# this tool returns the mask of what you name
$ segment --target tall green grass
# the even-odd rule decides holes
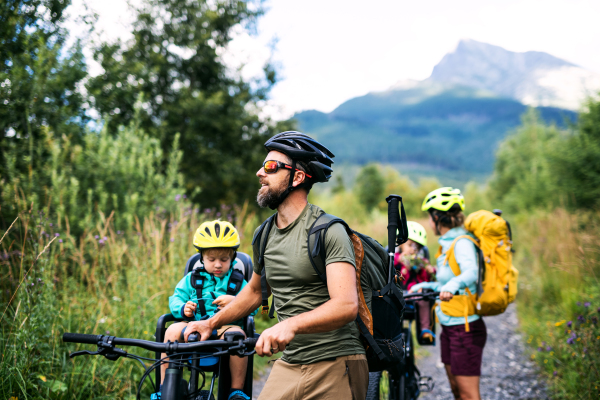
[[[521,326],[531,350],[531,358],[537,362],[550,385],[552,398],[559,399],[591,399],[600,397],[600,295],[600,215],[596,213],[569,214],[564,210],[558,209],[550,213],[544,213],[523,217],[516,225],[515,233],[516,265],[520,272],[517,302]]]
[[[0,243],[1,297],[0,345],[2,349],[0,364],[0,392],[17,398],[98,399],[133,398],[143,369],[134,361],[121,359],[115,362],[99,357],[68,358],[68,352],[84,349],[94,350],[89,346],[62,343],[61,336],[65,331],[92,334],[111,334],[117,336],[153,340],[157,318],[168,311],[168,298],[181,278],[186,261],[193,254],[192,237],[199,224],[204,220],[237,216],[234,221],[242,236],[242,251],[249,251],[251,236],[259,220],[244,207],[234,210],[227,208],[200,211],[181,199],[178,208],[171,215],[151,214],[142,221],[136,221],[132,230],[125,232],[114,229],[114,214],[102,215],[96,227],[79,237],[72,236],[67,223],[46,218],[44,213],[33,207],[25,208],[26,202],[21,203],[19,217]],[[151,353],[138,349],[128,349],[136,354],[152,358]],[[261,330],[271,323],[258,316],[258,325]],[[151,387],[147,384],[143,396],[149,396]]]

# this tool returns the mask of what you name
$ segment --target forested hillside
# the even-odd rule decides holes
[[[519,125],[521,116],[528,108],[515,100],[499,97],[489,92],[458,85],[448,85],[427,81],[410,84],[383,92],[372,93],[349,100],[328,114],[312,110],[299,113],[294,116],[301,130],[314,135],[336,150],[336,162],[362,164],[374,161],[399,165],[414,165],[447,171],[453,171],[487,175],[492,171],[495,151],[499,143],[511,129]],[[539,107],[538,111],[545,122],[562,126],[576,119],[576,114],[571,111],[547,107]]]

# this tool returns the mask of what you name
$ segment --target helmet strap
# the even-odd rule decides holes
[[[293,185],[296,169],[296,160],[292,159],[290,175],[288,187],[285,191],[280,194],[276,202],[277,203],[272,205],[269,207],[273,210],[277,209],[292,191],[296,189]]]

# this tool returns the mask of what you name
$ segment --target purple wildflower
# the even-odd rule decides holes
[[[585,317],[582,316],[584,315],[579,315],[577,319],[578,319],[578,321],[582,323],[585,322]]]
[[[107,335],[110,334],[110,331],[107,330],[106,333]]]
[[[48,225],[52,227],[54,225],[51,223]]]
[[[567,344],[569,344],[569,345],[573,344],[574,340],[574,339],[575,338],[571,337],[567,339]]]
[[[594,315],[591,319],[591,321],[593,324],[597,324],[598,322],[598,318],[595,316]]]
[[[559,373],[555,370],[553,373],[553,377],[554,375],[556,377],[558,374]]]
[[[173,238],[171,238],[170,241],[173,242],[176,240]]]
[[[184,194],[183,197],[185,199],[188,197]]]
[[[581,306],[582,305],[581,302],[577,302],[576,304],[577,306]]]
[[[119,231],[118,229],[117,234],[120,235],[121,233],[120,229]]]
[[[550,346],[547,346],[546,349],[546,351],[550,352],[552,349]]]
[[[585,302],[584,305],[585,308],[590,308],[588,307],[592,304],[589,302]]]
[[[220,217],[221,215],[220,211],[219,213],[218,211],[216,214],[216,217]]]
[[[107,241],[107,237],[105,235],[103,238],[104,241]]]
[[[59,243],[63,243],[63,240],[61,239],[59,239]]]
[[[542,347],[538,347],[537,350],[539,352],[543,351]]]
[[[175,197],[175,201],[179,201],[181,199],[181,195],[179,194],[178,193]]]
[[[55,237],[59,237],[61,235],[59,233],[55,233],[54,235]]]
[[[95,237],[94,235],[95,239],[99,239],[99,235],[95,235]]]
[[[567,327],[571,328],[572,326],[572,321],[568,321],[567,323]]]
[[[588,351],[587,347],[584,347],[583,349],[583,353],[587,353]]]
[[[102,245],[104,244],[104,242],[101,238],[98,243]]]
[[[209,213],[212,211],[208,208],[207,207],[204,211],[204,213],[208,214]]]

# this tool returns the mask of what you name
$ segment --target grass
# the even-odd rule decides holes
[[[100,215],[97,226],[78,237],[71,236],[68,220],[58,221],[47,218],[44,212],[23,205],[19,218],[0,243],[1,291],[0,345],[3,349],[0,364],[0,392],[21,399],[51,398],[62,399],[94,398],[99,399],[134,398],[142,370],[136,362],[121,359],[115,362],[98,357],[68,358],[68,352],[86,349],[92,350],[90,346],[61,343],[63,332],[75,332],[91,334],[111,334],[116,336],[154,340],[155,325],[159,316],[168,312],[168,298],[182,275],[185,263],[194,250],[191,245],[194,232],[202,221],[231,213],[231,209],[207,210],[202,213],[183,201],[176,212],[170,215],[151,214],[142,221],[137,221],[130,232],[115,231],[113,221],[114,215]],[[235,210],[236,224],[242,236],[241,251],[250,252],[250,239],[259,219],[245,208]],[[258,316],[257,325],[259,332],[271,323]],[[149,352],[136,349],[135,354],[151,357]],[[142,396],[149,396],[151,387],[147,384]],[[257,357],[257,367],[261,367],[267,362]]]
[[[517,222],[515,231],[516,265],[520,272],[518,299],[517,303],[521,326],[530,347],[531,358],[537,362],[548,381],[553,399],[588,399],[600,397],[600,327],[598,323],[600,315],[600,217],[597,213],[573,215],[560,208],[551,213],[544,213],[526,217]]]

